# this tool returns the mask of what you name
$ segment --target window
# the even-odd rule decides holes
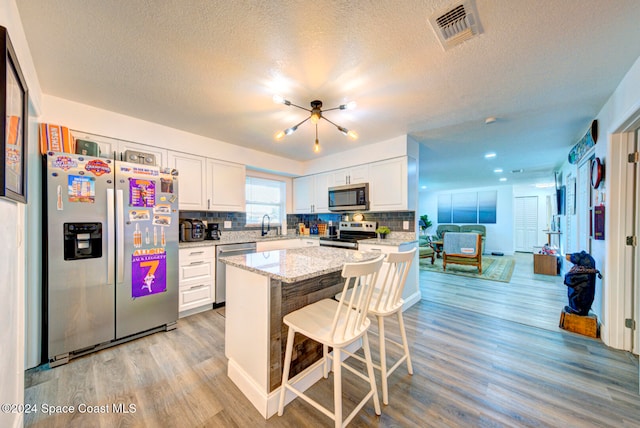
[[[257,225],[262,223],[262,218],[266,213],[270,218],[270,224],[281,224],[285,216],[285,202],[286,198],[285,183],[280,181],[255,177],[246,176],[246,225]]]

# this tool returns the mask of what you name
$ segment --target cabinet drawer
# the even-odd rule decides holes
[[[201,260],[213,260],[215,257],[215,251],[213,246],[211,247],[202,247],[184,248],[179,250],[179,257],[181,265],[186,265],[194,261]]]
[[[181,287],[179,293],[179,310],[180,312],[207,304],[213,303],[213,288],[211,282],[196,284],[189,287]]]
[[[194,261],[189,264],[181,264],[180,269],[179,280],[181,284],[186,281],[199,280],[212,280],[212,270],[213,260],[209,261],[200,260],[198,261]]]

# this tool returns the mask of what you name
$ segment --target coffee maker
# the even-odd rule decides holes
[[[219,223],[208,223],[207,227],[206,238],[208,240],[219,240],[221,236],[221,232],[219,229]]]

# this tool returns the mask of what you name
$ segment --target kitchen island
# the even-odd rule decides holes
[[[285,315],[314,302],[331,297],[342,291],[344,281],[341,275],[343,263],[371,260],[379,256],[380,252],[364,252],[326,247],[312,247],[260,252],[221,258],[226,265],[227,281],[225,319],[225,354],[228,359],[228,375],[264,417],[269,419],[277,410],[287,333],[287,329],[282,320]],[[307,376],[308,385],[298,384],[303,390],[323,375],[319,361],[322,355],[322,346],[297,334],[293,354],[290,377],[311,366],[318,374]]]

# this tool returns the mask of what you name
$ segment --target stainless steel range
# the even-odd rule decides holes
[[[373,221],[350,222],[342,221],[339,224],[338,236],[334,237],[320,237],[320,246],[327,246],[354,249],[358,249],[357,240],[376,238],[376,231],[377,223]]]

